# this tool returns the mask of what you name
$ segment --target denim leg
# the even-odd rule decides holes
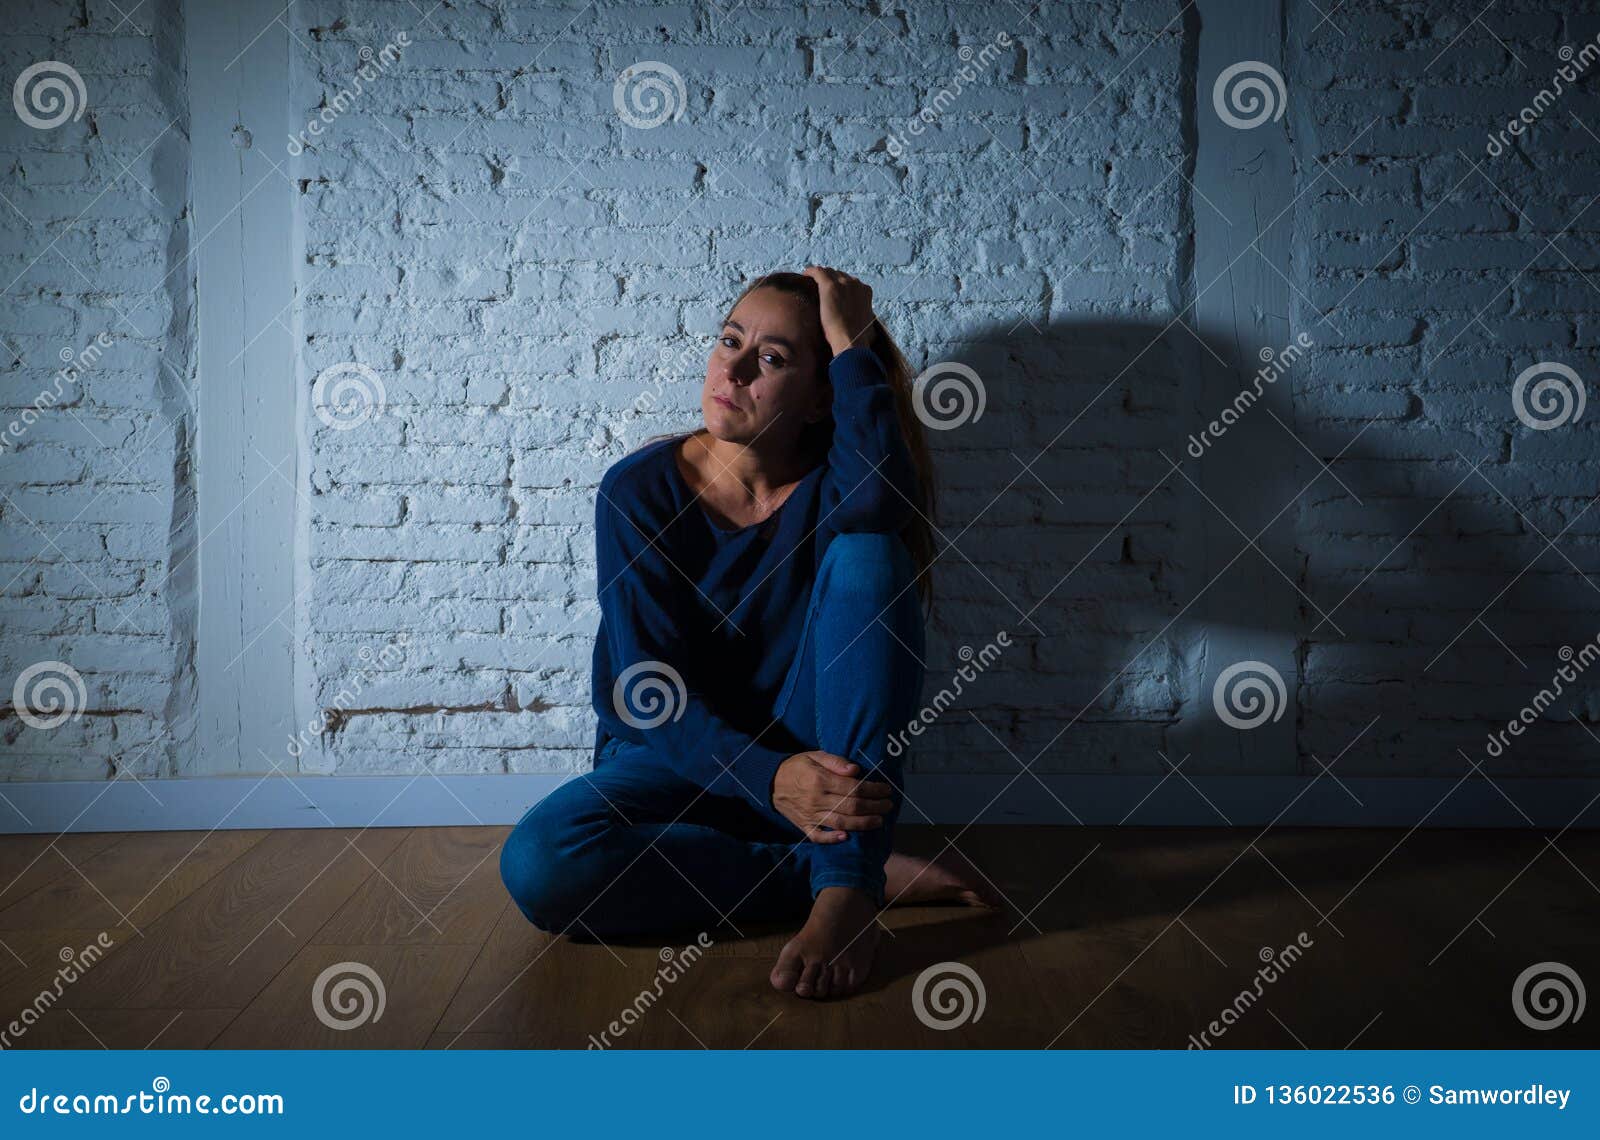
[[[740,819],[743,803],[711,795],[656,762],[638,745],[623,745],[592,772],[569,781],[530,809],[509,835],[501,852],[501,878],[524,916],[540,929],[606,938],[714,928],[725,916],[735,924],[803,916],[811,901],[805,860],[793,856],[794,842],[751,840],[751,835],[774,835],[763,820]]]
[[[835,536],[824,556],[813,590],[803,649],[779,706],[788,730],[860,765],[865,779],[882,780],[903,787],[902,755],[889,753],[888,740],[915,716],[924,678],[925,626],[915,587],[915,565],[905,544],[895,535],[866,533]],[[845,886],[864,890],[883,903],[884,873],[902,797],[896,793],[896,804],[880,830],[850,833],[848,840],[833,844],[806,843],[813,896],[827,886]]]

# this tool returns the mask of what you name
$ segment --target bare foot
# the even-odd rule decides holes
[[[841,997],[855,991],[867,978],[879,938],[876,922],[877,906],[865,892],[843,887],[829,887],[819,891],[805,925],[782,949],[768,980],[779,991],[790,991],[803,998]]]
[[[911,905],[935,902],[955,902],[974,907],[999,907],[1001,903],[997,895],[969,861],[953,850],[948,850],[933,860],[897,852],[891,854],[885,865],[886,881],[885,896],[889,905]]]

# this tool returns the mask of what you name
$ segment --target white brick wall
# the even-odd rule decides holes
[[[191,730],[194,601],[183,586],[192,561],[192,278],[183,267],[191,235],[187,223],[187,100],[179,23],[169,5],[148,5],[140,19],[127,20],[109,3],[12,5],[2,57],[8,90],[27,66],[46,59],[70,62],[87,90],[86,113],[49,130],[30,127],[9,106],[0,118],[0,273],[5,284],[4,324],[0,324],[0,672],[9,698],[13,681],[27,668],[45,662],[70,662],[82,679],[83,704],[70,691],[71,677],[52,667],[37,676],[69,680],[68,698],[85,713],[47,731],[32,729],[13,716],[0,720],[5,779],[103,778],[121,771],[167,775]]]
[[[1184,726],[1215,721],[1208,678],[1260,642],[1292,645],[1283,748],[1202,747],[1186,770],[1314,771],[1348,747],[1340,771],[1451,773],[1550,676],[1554,650],[1600,630],[1581,568],[1593,546],[1589,427],[1532,433],[1510,414],[1511,379],[1540,358],[1594,370],[1598,212],[1584,213],[1596,142],[1560,111],[1519,156],[1486,159],[1483,142],[1597,21],[1525,5],[1432,4],[1429,18],[1348,0],[1330,26],[1310,4],[1291,4],[1279,53],[1290,109],[1277,134],[1290,176],[1252,180],[1248,139],[1219,175],[1199,150],[1217,142],[1208,71],[1226,29],[1177,3],[857,5],[424,4],[296,2],[267,36],[293,35],[285,132],[252,131],[261,193],[292,197],[297,286],[289,314],[304,453],[296,724],[345,710],[296,744],[263,740],[241,767],[366,772],[571,772],[589,757],[593,491],[605,466],[649,435],[693,424],[704,343],[743,278],[776,267],[835,262],[868,279],[913,364],[963,360],[983,376],[988,408],[980,422],[932,435],[943,496],[930,686],[1005,628],[1015,643],[924,739],[915,764],[924,771],[1161,771],[1193,748]],[[74,394],[0,457],[5,677],[50,656],[85,677],[89,715],[46,733],[1,720],[8,777],[103,777],[137,755],[140,772],[184,771],[196,608],[166,571],[191,555],[193,329],[183,175],[186,106],[177,3],[148,4],[136,29],[93,5],[33,4],[3,49],[8,77],[40,58],[72,61],[90,88],[85,120],[44,133],[5,119],[4,240],[6,405],[19,409],[101,330],[115,342]],[[1183,442],[1221,409],[1205,370],[1234,361],[1234,387],[1300,330],[1317,342],[1252,425],[1275,440],[1270,461],[1234,437],[1194,464]],[[685,84],[680,117],[647,129],[628,124],[612,102],[617,73],[644,60],[670,64]],[[381,410],[345,431],[310,406],[314,379],[340,364],[369,368],[383,389]],[[1535,772],[1592,770],[1586,726],[1567,718],[1490,767]],[[1288,508],[1256,552],[1228,519]],[[1241,252],[1223,280],[1205,274],[1206,243]],[[1594,97],[1577,93],[1561,108],[1593,124]]]

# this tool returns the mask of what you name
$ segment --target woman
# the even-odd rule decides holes
[[[804,916],[770,973],[773,986],[807,998],[842,997],[865,981],[877,942],[876,914],[888,902],[987,901],[962,867],[893,853],[890,840],[901,802],[900,760],[887,741],[915,716],[923,676],[924,628],[917,587],[927,596],[932,479],[900,352],[873,314],[869,287],[838,270],[811,266],[804,274],[774,273],[754,281],[729,312],[709,360],[701,397],[703,429],[647,443],[605,472],[596,505],[596,549],[601,617],[593,660],[593,699],[599,722],[592,773],[564,784],[523,816],[502,851],[502,878],[525,917],[544,930],[608,938]]]

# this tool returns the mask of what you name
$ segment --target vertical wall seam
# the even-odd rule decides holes
[[[195,666],[198,632],[198,591],[195,474],[195,283],[192,263],[193,217],[190,173],[192,132],[188,108],[188,65],[182,0],[165,0],[153,29],[158,62],[156,81],[162,100],[178,121],[161,139],[153,167],[158,198],[173,211],[166,250],[163,286],[171,307],[155,383],[160,413],[173,434],[173,499],[161,593],[174,654],[169,691],[161,713],[166,732],[166,753],[162,776],[179,774],[185,756],[192,755],[197,727],[197,696]]]

